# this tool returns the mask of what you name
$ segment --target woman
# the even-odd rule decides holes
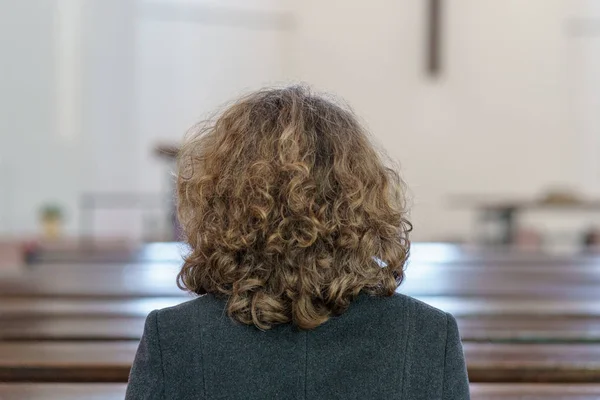
[[[229,108],[212,124],[199,128],[180,151],[177,192],[179,218],[191,250],[178,276],[179,287],[201,295],[196,299],[169,309],[154,311],[147,318],[145,330],[131,371],[127,399],[469,399],[468,382],[457,326],[454,317],[395,291],[403,278],[403,267],[409,254],[409,223],[405,218],[402,181],[394,170],[386,168],[351,111],[300,86],[259,91],[243,98]]]

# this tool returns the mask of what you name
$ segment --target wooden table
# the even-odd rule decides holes
[[[21,381],[52,382],[126,382],[131,364],[138,344],[135,340],[118,342],[0,342],[0,381],[15,382]],[[585,383],[600,382],[600,344],[509,344],[465,343],[464,348],[471,382],[536,382],[559,383]]]

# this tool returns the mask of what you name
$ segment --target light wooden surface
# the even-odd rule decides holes
[[[582,317],[569,317],[536,315],[532,313],[531,315],[508,316],[504,315],[482,315],[457,319],[460,332],[463,341],[470,341],[509,342],[514,343],[518,342],[531,343],[561,343],[588,342],[600,343],[600,318]]]
[[[9,384],[0,384],[0,400],[121,400],[125,397],[126,384],[105,383],[97,384],[83,383],[60,384],[46,383],[13,383]],[[600,384],[471,384],[471,400],[478,400],[598,400],[600,396]]]
[[[118,383],[92,383],[62,384],[18,383],[4,384],[0,383],[0,400],[104,400],[123,400],[125,396],[126,384]]]
[[[515,384],[511,383],[495,384],[475,383],[470,386],[472,400],[596,400],[600,399],[600,384]]]
[[[30,381],[39,382],[126,382],[138,344],[137,340],[124,342],[37,342],[33,343],[25,342],[0,342],[0,382],[26,382]]]
[[[124,299],[97,299],[25,298],[4,298],[0,297],[0,321],[4,319],[26,319],[56,317],[88,317],[92,316],[99,317],[144,317],[153,310],[173,306],[192,299],[191,297],[155,297]]]
[[[101,317],[97,318],[81,317],[57,317],[53,318],[45,318],[6,320],[0,322],[0,341],[108,341],[139,340],[143,332],[145,317]]]
[[[399,290],[455,315],[461,329],[471,380],[479,382],[600,382],[600,263],[591,258],[578,257],[557,262],[557,258],[543,256],[509,255],[456,252],[447,247],[441,251],[418,254],[408,267],[405,281]],[[179,263],[158,257],[162,262],[43,264],[22,268],[19,274],[0,278],[0,381],[77,382],[125,382],[146,315],[152,310],[170,306],[192,299],[174,285]],[[491,399],[511,399],[523,392],[532,398],[535,392],[522,385],[512,392],[510,386],[484,386],[478,394]],[[534,386],[548,396],[556,386]],[[145,260],[152,260],[151,254],[145,254]]]
[[[469,377],[472,382],[545,382],[549,383],[574,382],[600,382],[600,344],[521,344],[475,343],[468,342],[463,344],[469,373]]]
[[[526,343],[600,343],[600,318],[580,317],[553,317],[530,315],[521,316],[481,315],[481,316],[461,318],[457,319],[463,341]],[[91,316],[82,314],[77,316],[43,316],[30,318],[0,319],[0,341],[38,341],[42,340],[83,341],[139,340],[143,331],[145,316]]]
[[[19,267],[24,261],[22,246],[21,242],[15,241],[4,240],[0,236],[0,278],[12,275],[18,272]]]
[[[426,264],[410,265],[406,271],[406,279],[399,288],[400,292],[417,297],[430,296],[446,296],[492,298],[533,299],[556,301],[589,300],[600,301],[600,264],[581,266],[555,265],[531,268],[520,265],[506,265],[488,268],[472,265]],[[180,265],[171,263],[151,263],[147,264],[106,264],[95,265],[63,264],[57,265],[49,264],[33,266],[23,271],[19,277],[0,279],[0,293],[6,297],[99,298],[174,297],[182,297],[185,293],[176,287],[175,279]]]
[[[192,300],[193,296],[171,297],[117,298],[95,298],[91,299],[83,298],[30,298],[20,297],[16,298],[0,296],[0,319],[27,319],[45,317],[88,317],[92,316],[115,317],[143,317],[153,310],[176,305],[182,302]],[[435,307],[451,313],[457,318],[487,316],[529,316],[533,315],[541,317],[600,317],[600,300],[558,300],[468,297],[446,296],[417,296],[418,299]]]
[[[482,267],[496,267],[506,265],[523,265],[529,267],[543,267],[550,265],[584,266],[597,264],[600,259],[600,254],[576,252],[570,254],[523,250],[503,247],[493,248],[468,245],[459,245],[448,243],[418,243],[411,244],[411,254],[410,263],[416,265],[427,263],[441,263],[449,265],[476,265]],[[170,262],[181,265],[183,255],[189,252],[188,248],[182,243],[150,243],[140,246],[122,245],[118,247],[95,240],[92,248],[87,247],[77,248],[80,242],[67,244],[64,251],[46,246],[46,251],[38,256],[39,261],[43,263],[82,264],[100,264],[104,263],[123,264]]]

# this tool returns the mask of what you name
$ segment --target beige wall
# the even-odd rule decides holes
[[[459,193],[489,193],[533,195],[549,184],[568,184],[600,195],[600,114],[596,111],[600,105],[600,28],[588,35],[574,35],[569,27],[583,17],[600,16],[600,6],[593,0],[445,0],[443,75],[434,81],[424,76],[424,1],[402,0],[249,0],[88,0],[80,11],[64,14],[64,18],[82,17],[82,21],[71,21],[63,30],[82,29],[80,42],[67,41],[68,46],[60,51],[61,33],[56,11],[78,0],[30,0],[26,8],[19,2],[0,2],[2,45],[6,69],[1,75],[0,103],[7,114],[0,120],[0,233],[28,234],[37,230],[37,209],[43,202],[56,200],[75,211],[81,190],[154,192],[164,189],[168,171],[151,156],[151,147],[159,140],[176,141],[187,126],[233,95],[262,85],[302,80],[346,98],[372,130],[381,146],[397,159],[412,190],[415,239],[441,239],[471,233],[472,213],[451,210],[446,203],[449,195]],[[291,23],[282,29],[241,28],[209,21],[161,20],[161,6],[174,6],[183,13],[208,7],[280,17]],[[139,215],[115,213],[99,215],[100,233],[139,234]],[[77,233],[77,213],[69,214],[69,233]],[[57,104],[69,104],[71,112],[57,113]],[[69,88],[68,97],[58,95],[58,88]],[[73,49],[80,46],[81,57],[74,56]],[[69,75],[61,67],[77,72]],[[30,186],[19,182],[38,182]]]
[[[588,148],[589,141],[574,125],[576,98],[582,95],[573,88],[577,81],[572,70],[582,57],[573,59],[573,40],[568,31],[569,19],[587,9],[587,5],[566,0],[445,0],[443,76],[436,80],[425,78],[423,65],[425,2],[387,0],[359,1],[312,1],[299,3],[300,24],[295,39],[295,76],[345,97],[366,120],[375,135],[392,156],[401,163],[403,172],[413,192],[414,206],[415,238],[433,240],[471,231],[471,213],[451,211],[447,204],[448,196],[456,193],[533,195],[548,185],[565,184],[582,187],[591,181],[582,182],[582,174],[593,157],[582,157],[582,149]]]

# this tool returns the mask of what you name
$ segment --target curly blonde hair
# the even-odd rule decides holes
[[[408,236],[411,226],[405,217],[404,185],[397,173],[384,165],[380,156],[370,143],[366,132],[350,110],[300,85],[278,89],[265,89],[243,97],[227,109],[214,121],[195,128],[179,153],[177,186],[179,219],[191,250],[178,276],[178,286],[198,294],[210,293],[227,299],[227,313],[235,320],[264,329],[291,322],[302,329],[312,329],[327,321],[332,316],[342,314],[360,292],[381,296],[392,296],[401,281],[410,246]]]

